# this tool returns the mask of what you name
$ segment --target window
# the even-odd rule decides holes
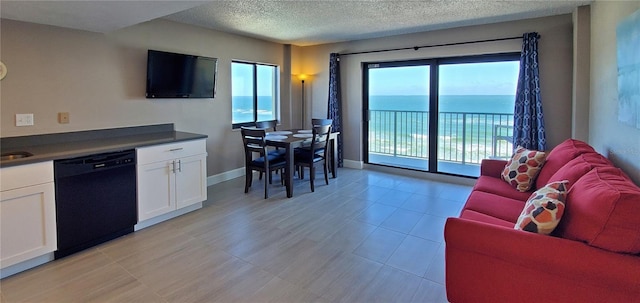
[[[363,73],[365,89],[365,147],[365,162],[375,164],[464,176],[479,176],[480,161],[485,158],[501,158],[510,156],[512,147],[513,110],[519,67],[519,53],[405,61],[365,63]]]
[[[251,126],[257,121],[278,120],[278,102],[279,98],[278,91],[278,67],[273,65],[235,61],[231,63],[232,81],[232,122],[233,128],[238,128],[242,126]]]

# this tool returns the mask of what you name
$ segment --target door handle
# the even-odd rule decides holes
[[[178,170],[177,168],[178,172],[181,172],[181,160],[178,160]]]
[[[175,168],[176,168],[175,164],[175,160],[171,162],[170,165],[170,169],[172,173],[175,173]]]

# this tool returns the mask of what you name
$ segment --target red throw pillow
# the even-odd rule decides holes
[[[634,184],[620,169],[613,167],[596,167],[581,178],[571,187],[567,196],[566,209],[562,224],[559,228],[559,236],[566,238],[585,242],[589,245],[616,252],[636,254],[640,253],[640,188]]]
[[[555,229],[563,215],[565,207],[564,203],[567,195],[566,186],[567,180],[548,184],[534,192],[527,201],[524,208],[515,225],[514,229],[549,235]]]
[[[507,163],[501,175],[502,179],[511,185],[519,191],[524,192],[529,191],[538,174],[544,163],[546,157],[546,153],[541,151],[529,150],[519,145],[513,156]]]

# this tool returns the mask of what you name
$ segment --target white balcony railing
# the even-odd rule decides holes
[[[512,146],[513,114],[490,113],[439,112],[438,154],[438,160],[466,164],[477,165],[485,158],[506,158],[512,155]],[[388,156],[418,158],[428,160],[429,155],[429,111],[371,110],[369,125],[369,152]]]

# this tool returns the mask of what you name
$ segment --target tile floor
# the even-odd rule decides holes
[[[0,302],[445,302],[443,226],[447,216],[457,216],[472,187],[438,182],[367,170],[340,169],[338,178],[325,185],[319,174],[315,193],[310,192],[308,180],[296,180],[294,198],[287,199],[275,175],[269,200],[263,200],[262,184],[255,177],[254,186],[249,194],[243,194],[244,177],[209,187],[209,198],[202,209],[25,272],[0,280]]]

